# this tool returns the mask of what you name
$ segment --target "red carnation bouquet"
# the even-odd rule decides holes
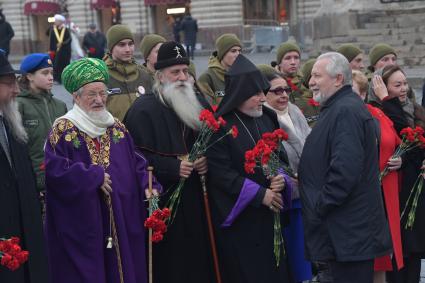
[[[413,129],[410,127],[403,128],[400,132],[402,139],[401,144],[397,148],[394,153],[391,157],[391,159],[400,157],[407,152],[418,147],[425,148],[425,144],[424,131],[421,127],[417,126],[417,127]],[[379,178],[380,182],[389,172],[388,164],[380,174]]]
[[[245,162],[244,166],[245,170],[248,174],[255,174],[255,168],[260,168],[265,176],[277,176],[282,165],[279,158],[279,153],[283,146],[282,141],[288,139],[288,135],[283,129],[278,129],[271,133],[264,133],[253,149],[245,152]],[[281,250],[284,255],[285,254],[284,243],[281,226],[280,217],[280,212],[274,212],[274,253],[276,261],[276,265],[278,266],[280,262]]]
[[[21,248],[19,244],[20,240],[18,237],[11,237],[10,239],[0,238],[0,264],[13,271],[17,270],[18,268],[28,260],[29,253]]]
[[[169,218],[171,214],[169,209],[167,208],[162,209],[164,210],[159,209],[158,204],[158,197],[154,196],[152,198],[152,205],[149,214],[150,216],[145,220],[144,225],[147,229],[152,229],[153,232],[152,237],[152,242],[156,243],[162,240],[164,234],[167,230],[167,225],[166,227],[165,221]]]
[[[234,139],[237,137],[238,133],[236,126],[232,126],[225,134],[218,139],[212,143],[209,142],[214,133],[218,132],[219,129],[225,127],[227,123],[222,117],[215,118],[214,113],[206,109],[205,109],[200,112],[199,119],[201,122],[201,124],[198,136],[188,156],[188,161],[193,162],[197,159],[203,156],[208,149],[228,135],[232,135]],[[171,215],[168,219],[168,223],[172,223],[176,215],[177,210],[179,205],[181,196],[181,192],[185,182],[185,178],[181,178],[176,188],[170,197],[166,205],[169,209],[171,211]]]

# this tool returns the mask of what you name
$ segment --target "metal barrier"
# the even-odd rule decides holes
[[[287,41],[289,36],[289,25],[284,25],[282,26],[257,26],[253,27],[254,45],[254,49],[259,48],[265,47],[270,48],[270,52],[271,51],[278,47],[281,43]]]

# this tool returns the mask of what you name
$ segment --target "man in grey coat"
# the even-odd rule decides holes
[[[346,283],[373,283],[373,262],[374,258],[391,253],[390,233],[385,215],[379,180],[378,153],[379,130],[361,99],[351,89],[351,71],[347,59],[339,53],[331,52],[320,55],[314,65],[309,85],[315,100],[321,104],[321,111],[319,119],[306,141],[299,165],[300,193],[305,233],[306,258],[311,261],[327,262],[331,282]]]

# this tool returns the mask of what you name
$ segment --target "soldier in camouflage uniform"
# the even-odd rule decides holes
[[[301,51],[296,43],[286,42],[281,44],[277,51],[277,67],[279,71],[285,79],[292,90],[291,94],[289,96],[290,102],[298,106],[301,110],[306,118],[308,124],[312,127],[318,118],[319,112],[319,106],[314,102],[312,93],[309,90],[304,84],[303,77],[299,72],[300,64]],[[307,86],[308,82],[306,82]]]
[[[342,44],[337,50],[337,52],[342,54],[348,61],[352,70],[357,70],[361,72],[364,72],[364,54],[362,50],[358,47],[355,45],[348,43],[346,44]]]
[[[154,83],[154,75],[156,71],[154,65],[157,61],[158,51],[160,47],[166,40],[165,38],[157,34],[146,34],[143,38],[140,44],[140,50],[143,57],[145,61],[142,66],[142,67],[146,72],[149,76],[150,80],[148,85],[144,86],[145,88],[145,93],[152,93],[152,87]]]
[[[224,90],[225,86],[224,81],[224,76],[227,71],[233,64],[236,58],[241,52],[242,45],[238,37],[234,34],[222,34],[216,41],[216,50],[209,59],[208,68],[198,79],[198,85],[206,100],[212,105],[218,105],[225,94]]]
[[[133,56],[134,52],[134,40],[133,35],[128,27],[124,25],[114,25],[107,31],[107,47],[109,51],[105,61],[110,77],[107,87],[112,90],[107,99],[107,109],[112,115],[122,121],[126,113],[129,108],[139,95],[145,93],[144,88],[150,84],[150,78],[146,71],[135,60]]]

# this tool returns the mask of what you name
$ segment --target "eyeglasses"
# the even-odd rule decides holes
[[[98,93],[94,92],[90,92],[86,94],[86,97],[91,100],[93,100],[97,98],[99,95],[102,99],[106,97],[107,97],[108,93],[106,92],[100,92]]]
[[[16,85],[17,81],[16,77],[13,76],[12,78],[8,78],[0,79],[0,84],[2,84],[6,85],[10,87],[12,87]]]
[[[271,89],[268,91],[271,92],[275,94],[276,95],[283,95],[284,93],[288,94],[292,92],[292,89],[289,87],[281,88],[283,87],[277,87],[279,88]]]

